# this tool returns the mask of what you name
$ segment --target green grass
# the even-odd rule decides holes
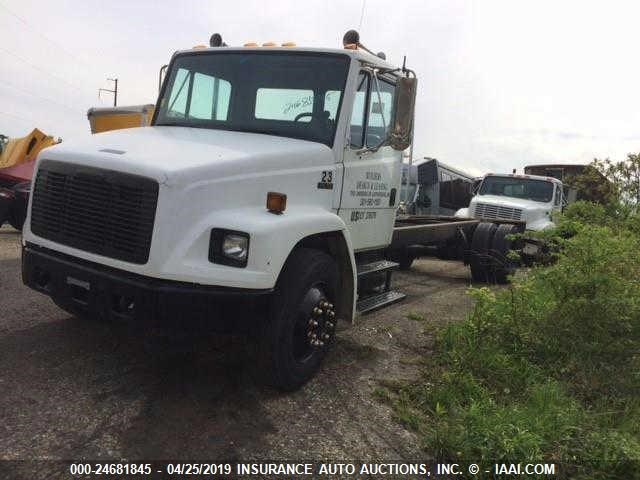
[[[407,318],[410,320],[419,321],[424,321],[425,319],[423,315],[419,313],[415,312],[409,312],[411,313],[407,314]]]
[[[637,219],[627,217],[616,223],[609,219],[607,228],[596,225],[589,218],[601,219],[602,211],[591,212],[588,206],[580,205],[578,213],[569,213],[561,223],[556,240],[562,246],[554,266],[533,269],[527,276],[517,279],[510,289],[496,293],[486,288],[472,290],[476,303],[473,311],[464,322],[449,325],[438,331],[435,354],[425,359],[426,367],[420,381],[410,385],[381,385],[376,392],[377,398],[391,404],[398,420],[419,434],[425,450],[440,460],[491,465],[495,463],[554,462],[560,473],[554,478],[640,478],[640,237],[635,227]]]

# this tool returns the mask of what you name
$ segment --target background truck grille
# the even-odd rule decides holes
[[[481,203],[477,203],[475,206],[474,217],[478,218],[489,219],[521,220],[522,210],[510,207],[499,206]]]
[[[54,161],[43,161],[38,170],[33,195],[31,215],[31,231],[40,237],[89,252],[133,263],[145,264],[148,260],[158,195],[158,183],[146,177]]]

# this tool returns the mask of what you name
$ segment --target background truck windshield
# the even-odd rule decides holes
[[[173,61],[161,99],[155,125],[170,125],[254,132],[312,140],[332,147],[349,65],[348,56],[299,52],[269,52],[248,51],[244,52],[216,52],[178,55]]]
[[[537,201],[546,203],[550,202],[553,197],[553,183],[547,181],[531,179],[511,177],[489,176],[483,180],[480,190],[480,195],[495,195],[519,198]]]

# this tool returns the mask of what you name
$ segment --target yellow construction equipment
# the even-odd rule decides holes
[[[39,152],[44,148],[59,143],[60,140],[52,137],[35,128],[33,131],[24,137],[8,139],[1,143],[0,156],[0,169],[10,167],[34,160]]]
[[[99,133],[113,130],[145,126],[150,125],[156,105],[150,104],[145,105],[128,106],[104,108],[92,108],[88,110],[87,115],[91,128],[91,133]]]

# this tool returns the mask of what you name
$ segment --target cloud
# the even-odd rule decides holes
[[[361,33],[363,43],[376,51],[383,50],[391,61],[400,64],[404,56],[419,76],[415,147],[416,157],[430,156],[478,174],[490,171],[508,171],[530,163],[587,162],[596,157],[622,158],[629,152],[639,150],[640,100],[640,65],[636,61],[636,24],[640,5],[633,2],[592,2],[539,0],[534,2],[451,0],[386,2],[367,0]],[[98,87],[110,87],[105,78],[117,76],[120,81],[119,105],[153,103],[157,95],[158,70],[176,50],[207,42],[212,32],[221,32],[226,42],[236,45],[249,41],[296,41],[299,45],[339,47],[343,32],[359,25],[362,3],[331,1],[249,1],[230,3],[203,1],[168,2],[164,1],[32,0],[3,0],[0,10],[0,132],[14,136],[22,135],[35,126],[65,138],[88,134],[87,108],[109,104],[111,98],[97,99]]]

